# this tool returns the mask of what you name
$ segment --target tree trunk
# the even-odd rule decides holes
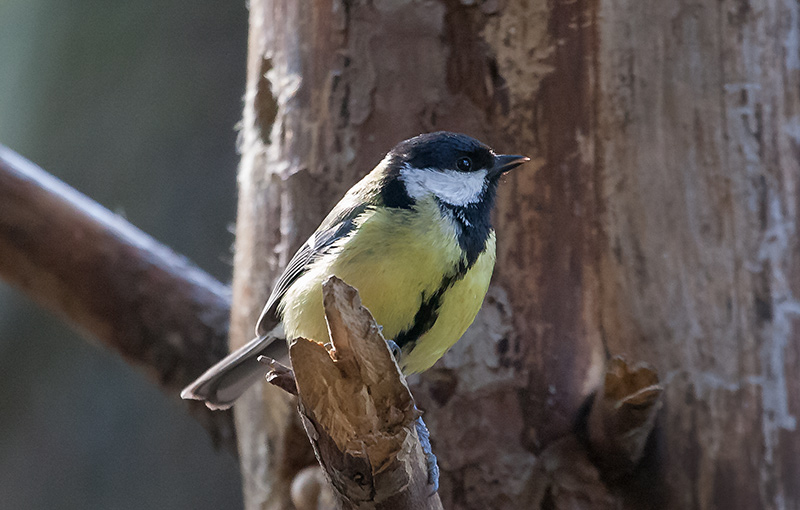
[[[595,164],[602,179],[604,247],[595,264],[600,295],[597,310],[610,352],[627,352],[656,364],[668,383],[659,452],[659,481],[664,485],[667,508],[752,509],[800,509],[800,439],[795,416],[800,412],[800,246],[798,242],[798,207],[800,196],[800,7],[796,2],[766,2],[728,1],[672,5],[662,2],[613,1],[603,4],[597,79],[598,141]]]
[[[411,387],[429,426],[442,472],[440,492],[445,508],[618,508],[787,509],[800,507],[800,441],[795,416],[800,409],[800,386],[798,204],[800,123],[800,9],[795,2],[662,2],[651,0],[317,1],[251,0],[251,29],[231,326],[233,346],[247,342],[275,276],[339,197],[398,141],[425,131],[448,129],[476,136],[500,151],[530,155],[534,163],[513,172],[501,185],[497,210],[498,260],[493,284],[474,326],[437,366],[420,377]],[[614,354],[651,364],[662,377],[665,404],[643,462],[631,472],[613,473],[581,430],[587,397],[601,385],[608,358]],[[247,508],[290,508],[289,487],[296,472],[314,460],[290,399],[266,384],[235,406]],[[568,484],[567,475],[576,477],[586,490]]]

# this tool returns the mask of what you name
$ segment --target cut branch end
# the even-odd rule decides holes
[[[300,412],[317,457],[344,508],[442,508],[438,495],[429,496],[426,460],[417,436],[414,423],[419,414],[407,385],[377,325],[368,310],[362,306],[357,291],[336,277],[331,277],[323,286],[324,305],[331,341],[330,349],[316,342],[300,338],[291,344],[290,353],[299,399]]]
[[[603,385],[596,394],[588,419],[588,437],[591,449],[596,462],[608,475],[614,476],[628,471],[637,465],[643,454],[646,442],[653,429],[663,391],[656,370],[644,363],[629,365],[622,357],[614,357],[607,367]]]

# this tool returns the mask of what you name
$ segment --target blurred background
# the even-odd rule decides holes
[[[0,0],[0,141],[189,258],[223,282],[230,281],[236,178],[235,126],[241,115],[245,73],[247,13],[244,1],[194,0],[111,2],[103,0]],[[184,411],[117,356],[77,336],[67,326],[0,281],[0,507],[12,509],[176,509],[241,508],[239,466],[229,453],[214,451],[208,436]]]

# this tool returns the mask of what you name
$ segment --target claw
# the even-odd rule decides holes
[[[400,357],[402,353],[401,349],[393,340],[387,339],[386,342],[396,362],[400,363]]]
[[[422,449],[425,454],[428,473],[429,496],[437,492],[439,487],[439,469],[436,456],[433,454],[430,439],[430,434],[422,418],[418,417],[415,424]]]

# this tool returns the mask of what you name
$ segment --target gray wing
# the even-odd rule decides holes
[[[271,333],[280,322],[277,312],[279,304],[288,289],[308,268],[312,263],[331,249],[337,241],[345,237],[354,229],[356,218],[377,203],[378,197],[369,180],[365,179],[351,190],[345,198],[335,207],[317,230],[292,258],[276,284],[263,310],[256,327],[257,337],[218,362],[182,391],[181,398],[203,400],[210,409],[223,409],[228,407],[248,388],[266,374],[269,368],[258,362],[259,356],[264,355],[274,359],[284,359],[287,352],[286,341],[276,341],[277,333]],[[354,207],[345,204],[359,204]]]
[[[331,223],[326,219],[322,226],[317,230],[295,254],[287,265],[273,289],[263,309],[256,326],[256,336],[264,336],[276,326],[280,320],[277,311],[281,299],[289,288],[318,258],[327,253],[334,243],[348,235],[353,229],[355,225],[355,219],[368,208],[368,204],[362,204],[357,207],[348,209],[333,219],[337,221]]]
[[[276,313],[279,303],[286,291],[305,271],[310,264],[329,249],[335,242],[348,234],[354,228],[354,219],[367,208],[363,207],[359,210],[353,209],[349,215],[330,227],[318,230],[294,256],[281,276],[263,310],[256,329],[258,337],[230,354],[210,368],[182,391],[181,397],[185,399],[203,400],[210,409],[224,409],[230,407],[239,396],[268,372],[269,367],[259,362],[258,358],[263,355],[277,360],[283,363],[288,363],[288,352],[286,342],[278,338],[275,327],[280,323]]]
[[[290,286],[321,256],[327,253],[336,242],[349,234],[354,228],[356,219],[362,214],[382,203],[381,192],[385,178],[380,165],[353,186],[322,222],[317,230],[295,254],[287,265],[273,289],[262,311],[256,327],[257,336],[261,336],[272,330],[280,321],[277,312],[281,300]]]

